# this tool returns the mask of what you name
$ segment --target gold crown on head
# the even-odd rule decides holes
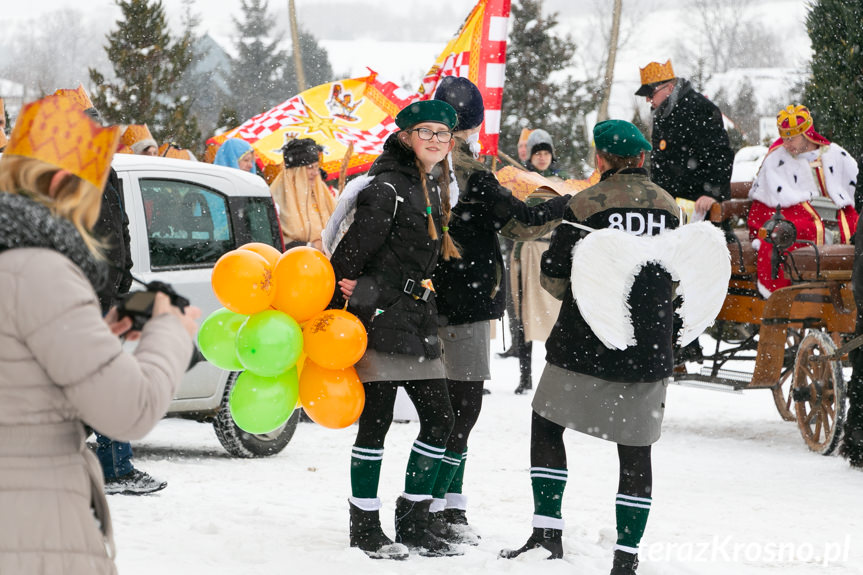
[[[64,97],[72,100],[81,111],[84,111],[94,107],[83,85],[80,84],[76,89],[60,89],[56,90],[54,95]]]
[[[155,141],[146,124],[135,125],[129,125],[123,133],[121,139],[122,144],[130,148],[137,142],[144,140],[150,140]]]
[[[675,78],[674,73],[670,59],[663,64],[656,62],[651,62],[646,66],[640,69],[641,84],[646,85],[661,82],[669,81]]]
[[[68,171],[102,191],[108,175],[111,161],[119,139],[119,127],[102,127],[92,121],[70,97],[49,96],[25,106],[20,112],[4,154],[27,157],[42,161]]]
[[[777,124],[781,138],[790,138],[804,133],[813,126],[813,120],[809,111],[805,106],[799,105],[789,105],[777,114]]]
[[[189,160],[197,160],[190,150],[179,148],[170,143],[166,142],[159,147],[158,154],[161,157]]]

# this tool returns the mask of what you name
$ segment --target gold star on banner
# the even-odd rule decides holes
[[[295,116],[298,122],[290,125],[290,129],[296,129],[303,128],[307,134],[318,132],[323,134],[327,139],[334,139],[334,134],[338,131],[338,127],[331,118],[320,116],[308,105],[302,99],[301,102],[308,114],[307,118]]]

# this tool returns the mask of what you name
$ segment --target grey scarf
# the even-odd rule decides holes
[[[80,268],[97,292],[104,283],[106,276],[106,265],[94,257],[85,244],[78,231],[70,221],[52,214],[49,208],[24,195],[0,192],[0,252],[10,249],[32,247],[51,249],[64,255]]]

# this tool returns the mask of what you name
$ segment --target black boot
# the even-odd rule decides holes
[[[840,454],[847,459],[852,467],[863,468],[863,380],[853,373],[847,387],[848,407],[846,417],[843,440],[840,450]]]
[[[532,358],[532,342],[529,341],[524,343],[521,348],[519,358],[520,382],[514,393],[517,394],[523,394],[532,389],[532,372],[531,366]]]
[[[562,530],[549,528],[538,528],[534,527],[532,535],[520,549],[510,550],[505,549],[500,552],[499,556],[503,558],[511,559],[516,557],[527,551],[541,547],[549,551],[552,554],[546,559],[559,559],[563,557],[562,536]]]
[[[469,529],[463,529],[467,527],[465,519],[465,525],[453,524],[449,521],[445,511],[438,512],[430,513],[430,529],[433,534],[447,542],[457,544],[464,544],[474,546],[479,545],[479,538]]]
[[[441,556],[460,555],[464,552],[432,533],[430,527],[430,517],[429,508],[432,500],[413,501],[400,497],[396,501],[395,521],[396,541],[405,545],[411,549],[416,549],[420,555],[429,556]]]
[[[612,569],[609,575],[635,575],[638,564],[637,554],[632,554],[619,550],[615,550]]]
[[[382,530],[379,517],[379,511],[365,511],[350,503],[350,546],[359,548],[373,559],[388,559],[403,560],[409,556],[409,550],[403,544],[395,543],[386,536]]]

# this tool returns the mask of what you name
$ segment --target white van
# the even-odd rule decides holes
[[[200,162],[136,155],[116,154],[112,164],[118,175],[130,224],[133,276],[145,282],[158,280],[171,284],[176,291],[202,310],[204,318],[221,306],[213,294],[210,281],[213,266],[221,255],[249,242],[262,242],[282,249],[282,240],[274,203],[264,179],[242,171]],[[280,452],[290,441],[296,428],[300,409],[296,411],[283,427],[265,435],[251,435],[239,429],[231,417],[227,402],[230,390],[239,372],[226,372],[202,360],[187,372],[169,409],[168,415],[212,423],[219,441],[230,454],[239,457],[267,456]],[[131,289],[144,289],[136,281]]]

